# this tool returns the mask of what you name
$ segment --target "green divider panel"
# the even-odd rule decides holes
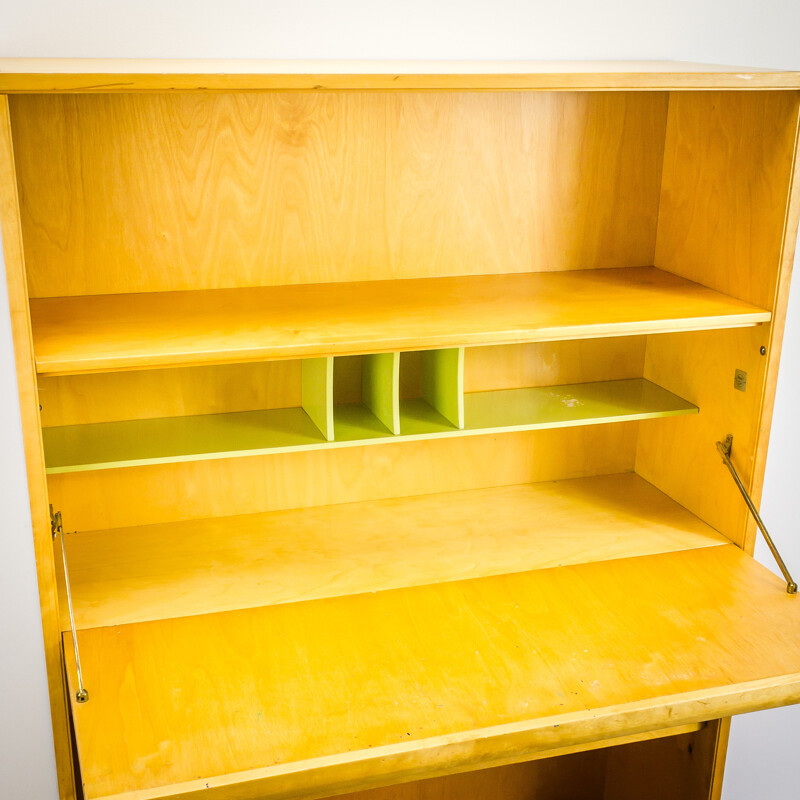
[[[302,407],[317,427],[327,441],[333,441],[334,437],[333,402],[333,357],[308,358],[302,361]]]
[[[463,387],[464,347],[427,351],[423,352],[422,371],[422,394],[425,401],[448,421],[458,429],[464,429],[464,394]]]
[[[400,353],[383,353],[362,356],[362,402],[394,436],[400,433],[399,390],[399,375]]]

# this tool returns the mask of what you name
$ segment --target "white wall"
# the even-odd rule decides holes
[[[0,0],[0,56],[304,58],[542,58],[675,59],[800,69],[800,2],[796,0],[617,0],[605,3],[595,0],[461,2],[349,0],[318,2],[311,0],[113,0]],[[0,314],[0,483],[3,541],[0,557],[0,797],[9,800],[49,800],[56,797],[41,642],[9,326],[5,314]],[[724,800],[767,800],[797,797],[800,785],[800,754],[797,749],[800,707],[749,715],[735,720],[729,751]],[[800,488],[800,474],[791,457],[800,447],[800,288],[791,297],[763,506],[764,515],[795,571],[800,572],[800,533],[790,506]],[[768,565],[769,553],[759,552]],[[5,306],[3,282],[0,301]]]

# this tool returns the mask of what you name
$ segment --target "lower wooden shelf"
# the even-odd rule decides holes
[[[416,439],[621,422],[698,413],[697,406],[642,378],[547,387],[527,388],[465,394],[465,429],[456,428],[422,399],[406,401],[400,406],[399,435],[395,435],[363,404],[338,405],[334,411],[334,441],[328,441],[303,408],[293,408],[100,423],[44,428],[43,433],[47,474],[51,474],[252,455]]]
[[[307,798],[533,758],[537,754],[800,701],[800,600],[786,594],[783,582],[731,544],[375,592],[80,631],[78,635],[89,702],[71,706],[86,799],[144,800],[169,797],[238,798]],[[76,690],[75,663],[66,646],[68,682]]]
[[[724,544],[729,541],[636,474],[612,475],[401,498],[73,534],[66,536],[77,627],[88,628],[328,597]]]

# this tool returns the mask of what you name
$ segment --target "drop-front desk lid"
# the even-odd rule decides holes
[[[787,595],[783,582],[731,544],[688,550],[242,610],[84,630],[77,635],[90,701],[72,708],[86,799],[109,797],[127,800],[168,797],[220,799],[321,797],[370,785],[386,784],[528,758],[540,751],[667,728],[800,701],[800,597]],[[77,687],[72,647],[65,647],[72,698]]]

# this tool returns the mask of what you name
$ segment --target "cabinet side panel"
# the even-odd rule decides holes
[[[74,798],[74,790],[67,710],[62,667],[59,616],[54,556],[49,527],[48,501],[33,354],[14,160],[7,97],[0,95],[0,219],[17,376],[17,380],[32,520],[50,702],[59,786],[61,798]]]
[[[31,297],[37,297],[636,266],[652,264],[668,97],[664,92],[438,92],[309,92],[17,96],[12,98]]]
[[[772,310],[773,322],[749,329],[648,338],[644,377],[700,405],[700,414],[690,422],[661,419],[642,429],[638,444],[636,469],[640,474],[737,543],[751,551],[756,530],[737,491],[715,449],[715,442],[733,433],[733,461],[757,503],[760,498],[797,223],[798,197],[796,170],[799,93],[673,93],[670,103],[655,265]]]

